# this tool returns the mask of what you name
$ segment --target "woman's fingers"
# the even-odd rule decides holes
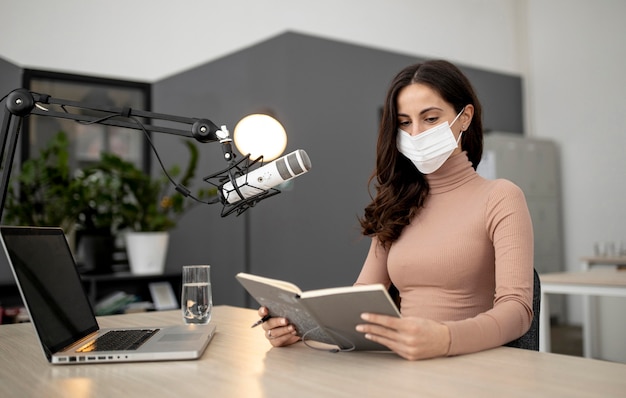
[[[280,317],[273,317],[262,323],[262,327],[265,333],[265,336],[274,347],[289,345],[300,340],[294,325],[290,324],[286,318]],[[269,313],[266,307],[260,307],[258,311],[259,317],[263,318]]]

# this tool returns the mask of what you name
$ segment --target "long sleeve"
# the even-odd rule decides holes
[[[531,221],[523,194],[519,189],[511,184],[500,183],[492,192],[487,203],[486,216],[488,233],[493,243],[495,255],[495,295],[492,309],[464,320],[443,322],[450,328],[451,340],[449,355],[470,353],[502,345],[524,334],[528,329],[532,320],[533,252],[533,237]]]
[[[378,239],[374,237],[372,240],[368,254],[355,285],[362,285],[380,283],[388,287],[389,287],[391,283],[387,269],[387,252],[379,243]]]

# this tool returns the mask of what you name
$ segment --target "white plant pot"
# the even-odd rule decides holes
[[[169,240],[169,233],[166,231],[162,232],[128,232],[126,235],[126,247],[131,273],[137,275],[163,274],[164,270]]]

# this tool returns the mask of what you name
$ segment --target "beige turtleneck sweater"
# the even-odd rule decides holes
[[[382,283],[388,286],[392,281],[400,292],[402,317],[422,317],[442,322],[449,327],[451,340],[448,356],[474,352],[503,345],[523,335],[529,329],[532,318],[533,272],[533,234],[531,220],[523,192],[511,182],[503,179],[487,180],[478,175],[472,167],[464,151],[449,158],[439,170],[427,176],[430,186],[430,193],[422,210],[403,231],[387,252],[373,239],[369,252],[356,284]]]

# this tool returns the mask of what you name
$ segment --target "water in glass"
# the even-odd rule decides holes
[[[212,300],[212,293],[209,273],[210,271],[210,266],[183,266],[183,279],[181,303],[183,319],[186,324],[208,324],[211,318]]]

